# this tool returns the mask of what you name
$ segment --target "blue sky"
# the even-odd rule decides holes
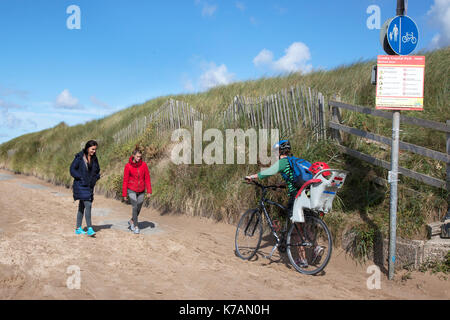
[[[322,0],[318,1],[290,0],[265,1],[243,0],[185,0],[181,1],[121,0],[110,1],[100,0],[0,0],[0,144],[20,135],[52,127],[62,121],[72,125],[103,117],[123,108],[163,95],[203,91],[216,85],[274,75],[292,71],[310,72],[315,69],[329,69],[359,60],[373,59],[379,54],[384,54],[379,42],[379,29],[368,29],[367,20],[374,12],[367,13],[369,6],[376,5],[380,10],[381,23],[395,15],[396,0]],[[450,44],[450,0],[409,0],[408,13],[417,23],[421,32],[418,49],[443,47]],[[71,4],[80,8],[80,29],[68,29],[67,22],[74,11],[66,12]]]

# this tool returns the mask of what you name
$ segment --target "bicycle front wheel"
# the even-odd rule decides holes
[[[262,216],[259,209],[248,209],[242,216],[238,224],[235,237],[235,244],[236,254],[242,259],[246,260],[250,260],[256,253],[259,248],[261,242],[263,230],[262,225]]]
[[[322,271],[328,263],[331,256],[332,248],[332,240],[330,231],[324,222],[320,219],[314,216],[305,216],[305,223],[293,223],[288,233],[287,240],[287,251],[290,262],[298,272],[309,275],[313,275]]]

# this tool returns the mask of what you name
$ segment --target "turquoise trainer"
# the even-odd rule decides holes
[[[86,234],[86,232],[80,227],[76,229],[75,233],[78,235],[82,234]]]
[[[94,236],[96,234],[91,226],[90,228],[89,226],[87,233],[88,236]]]

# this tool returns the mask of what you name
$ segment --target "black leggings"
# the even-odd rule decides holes
[[[92,201],[79,200],[79,206],[77,216],[77,228],[80,228],[82,224],[83,215],[85,215],[87,227],[92,227],[91,216]]]

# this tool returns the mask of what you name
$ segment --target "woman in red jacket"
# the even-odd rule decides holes
[[[152,193],[150,176],[147,164],[142,159],[142,153],[136,148],[133,152],[133,154],[130,158],[128,163],[125,165],[123,183],[123,188],[122,195],[125,201],[129,198],[132,206],[132,219],[128,222],[130,230],[136,234],[140,233],[138,225],[138,217],[144,201],[146,191],[148,195]]]

